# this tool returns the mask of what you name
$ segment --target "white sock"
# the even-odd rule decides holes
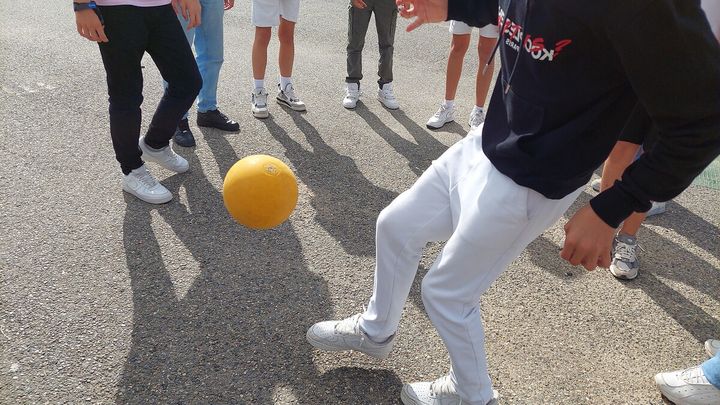
[[[285,90],[288,84],[292,84],[292,77],[282,77],[281,75],[280,80],[281,90]]]
[[[452,108],[454,105],[454,100],[444,100],[443,105],[444,107],[448,108]]]
[[[476,111],[480,112],[484,112],[483,107],[475,105],[473,109],[473,112],[477,112]]]
[[[261,89],[265,87],[264,84],[264,79],[254,79],[254,88],[257,89]]]

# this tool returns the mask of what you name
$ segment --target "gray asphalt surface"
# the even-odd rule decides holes
[[[369,33],[365,58],[364,102],[353,112],[341,108],[345,63],[346,3],[317,0],[304,0],[296,40],[296,87],[308,106],[308,113],[298,115],[271,104],[271,118],[262,122],[249,115],[251,25],[247,0],[226,14],[226,60],[220,87],[221,109],[242,124],[240,135],[193,127],[199,144],[195,149],[176,148],[191,162],[191,171],[180,176],[149,166],[177,198],[161,207],[147,205],[123,193],[109,138],[106,89],[97,46],[77,36],[68,0],[28,4],[0,1],[0,225],[0,404],[64,403],[396,404],[402,382],[434,379],[449,371],[448,355],[422,309],[418,280],[408,300],[395,352],[382,363],[357,354],[318,353],[305,342],[305,330],[315,322],[360,312],[372,292],[375,217],[396,195],[409,187],[434,158],[465,134],[473,97],[475,61],[469,53],[458,97],[460,121],[434,133],[423,126],[442,99],[445,63],[449,39],[446,26],[430,26],[408,35],[400,21],[396,40],[395,85],[402,110],[387,112],[375,99],[376,35]],[[607,271],[588,272],[565,264],[558,255],[564,219],[534,242],[483,298],[491,376],[505,404],[661,404],[651,378],[656,372],[695,365],[704,359],[701,341],[720,335],[720,191],[695,186],[669,204],[667,214],[649,220],[641,231],[641,275],[633,282],[617,282]],[[242,156],[269,153],[292,165],[301,187],[298,206],[290,221],[271,231],[249,231],[231,221],[224,209],[220,192],[224,173]],[[160,78],[150,59],[145,60],[145,126],[161,94]],[[440,246],[432,245],[424,257],[418,274],[422,277]],[[273,55],[268,68],[268,81],[278,73]],[[589,188],[570,213],[593,195]]]

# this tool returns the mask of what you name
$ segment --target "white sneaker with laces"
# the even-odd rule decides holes
[[[362,314],[359,313],[343,320],[326,321],[317,323],[310,327],[307,332],[306,337],[309,343],[316,348],[326,351],[340,351],[353,350],[361,352],[378,359],[386,359],[392,350],[395,334],[384,342],[380,343],[373,342],[360,328],[359,321]]]
[[[280,84],[278,84],[278,93],[276,99],[278,103],[286,106],[290,108],[295,111],[306,111],[306,107],[304,102],[302,102],[296,94],[292,83],[288,83],[285,87],[285,89],[282,89]]]
[[[269,117],[269,113],[267,103],[268,94],[265,88],[257,88],[253,90],[251,97],[251,110],[254,117],[259,118],[265,118]]]
[[[359,85],[358,83],[346,83],[346,92],[345,96],[343,100],[343,107],[347,109],[355,109],[360,96]]]
[[[153,204],[160,204],[168,202],[173,198],[171,193],[150,174],[144,164],[123,177],[122,186],[123,190],[146,202]]]
[[[701,405],[720,404],[720,390],[712,385],[707,379],[704,374],[701,365],[687,369],[661,373],[657,374],[654,378],[656,384],[662,395],[677,405]]]
[[[601,186],[601,178],[596,178],[598,179],[594,179],[591,183],[591,187],[594,191],[599,192],[600,192]]]
[[[463,401],[456,392],[455,387],[449,375],[440,378],[432,382],[418,382],[410,384],[404,384],[401,393],[401,399],[404,405],[462,405]],[[499,395],[497,391],[493,390],[493,398],[486,405],[498,405]]]
[[[479,109],[474,107],[469,117],[469,125],[471,129],[474,129],[480,126],[485,120],[485,114],[483,109]]]
[[[616,234],[614,241],[614,245],[612,261],[609,269],[613,276],[619,279],[631,280],[637,277],[639,269],[639,263],[637,257],[636,250],[638,246],[637,238],[629,235],[621,234]]]
[[[393,89],[392,83],[385,83],[382,88],[378,90],[378,94],[377,99],[387,108],[393,110],[399,109],[399,104],[394,94]]]
[[[187,160],[175,153],[170,144],[163,148],[158,150],[149,147],[145,142],[145,138],[144,136],[139,139],[139,146],[142,152],[142,157],[145,162],[155,162],[165,169],[180,173],[186,172],[189,168],[189,164]]]
[[[427,127],[433,129],[438,129],[442,127],[446,124],[450,122],[454,121],[454,115],[456,111],[454,106],[447,107],[443,102],[440,106],[437,112],[430,118],[426,124]]]
[[[705,342],[704,346],[707,353],[710,357],[714,357],[720,350],[720,340],[710,339]]]

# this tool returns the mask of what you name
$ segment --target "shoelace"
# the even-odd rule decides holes
[[[142,184],[148,188],[150,189],[155,187],[157,185],[157,181],[155,179],[149,172],[146,168],[142,168],[142,170],[136,175],[136,179]]]
[[[360,90],[359,89],[357,90],[346,89],[345,92],[346,97],[357,98],[362,94]]]
[[[478,112],[474,114],[472,114],[471,121],[471,126],[478,126],[483,122],[484,122],[485,117],[483,112]]]
[[[288,85],[287,85],[285,90],[283,91],[290,101],[295,102],[299,101],[299,99],[296,95],[294,91],[294,87],[290,84]]]
[[[454,386],[451,380],[449,374],[436,380],[432,383],[430,387],[431,393],[435,395],[452,394],[456,393]]]
[[[681,374],[681,378],[688,383],[693,384],[709,384],[709,382],[705,376],[702,368],[698,366],[699,367],[694,367],[684,370]]]
[[[393,88],[390,86],[386,84],[382,89],[383,97],[389,100],[394,100],[396,99],[393,92]]]
[[[615,252],[614,256],[624,261],[628,261],[633,262],[636,260],[636,255],[635,248],[638,245],[632,245],[625,243],[621,241],[618,241],[615,247]]]
[[[359,331],[359,321],[361,314],[357,314],[349,318],[343,320],[335,325],[335,331],[344,334],[357,334]]]
[[[439,118],[451,108],[446,107],[445,105],[441,104],[440,108],[434,115],[435,118]]]
[[[259,93],[253,93],[254,101],[255,105],[259,107],[265,107],[267,104],[267,99],[268,95],[266,91],[262,91]]]

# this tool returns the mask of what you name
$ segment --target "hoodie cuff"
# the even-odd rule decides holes
[[[635,199],[616,185],[604,191],[589,201],[592,209],[604,222],[613,228],[618,228],[623,221],[635,211]]]

